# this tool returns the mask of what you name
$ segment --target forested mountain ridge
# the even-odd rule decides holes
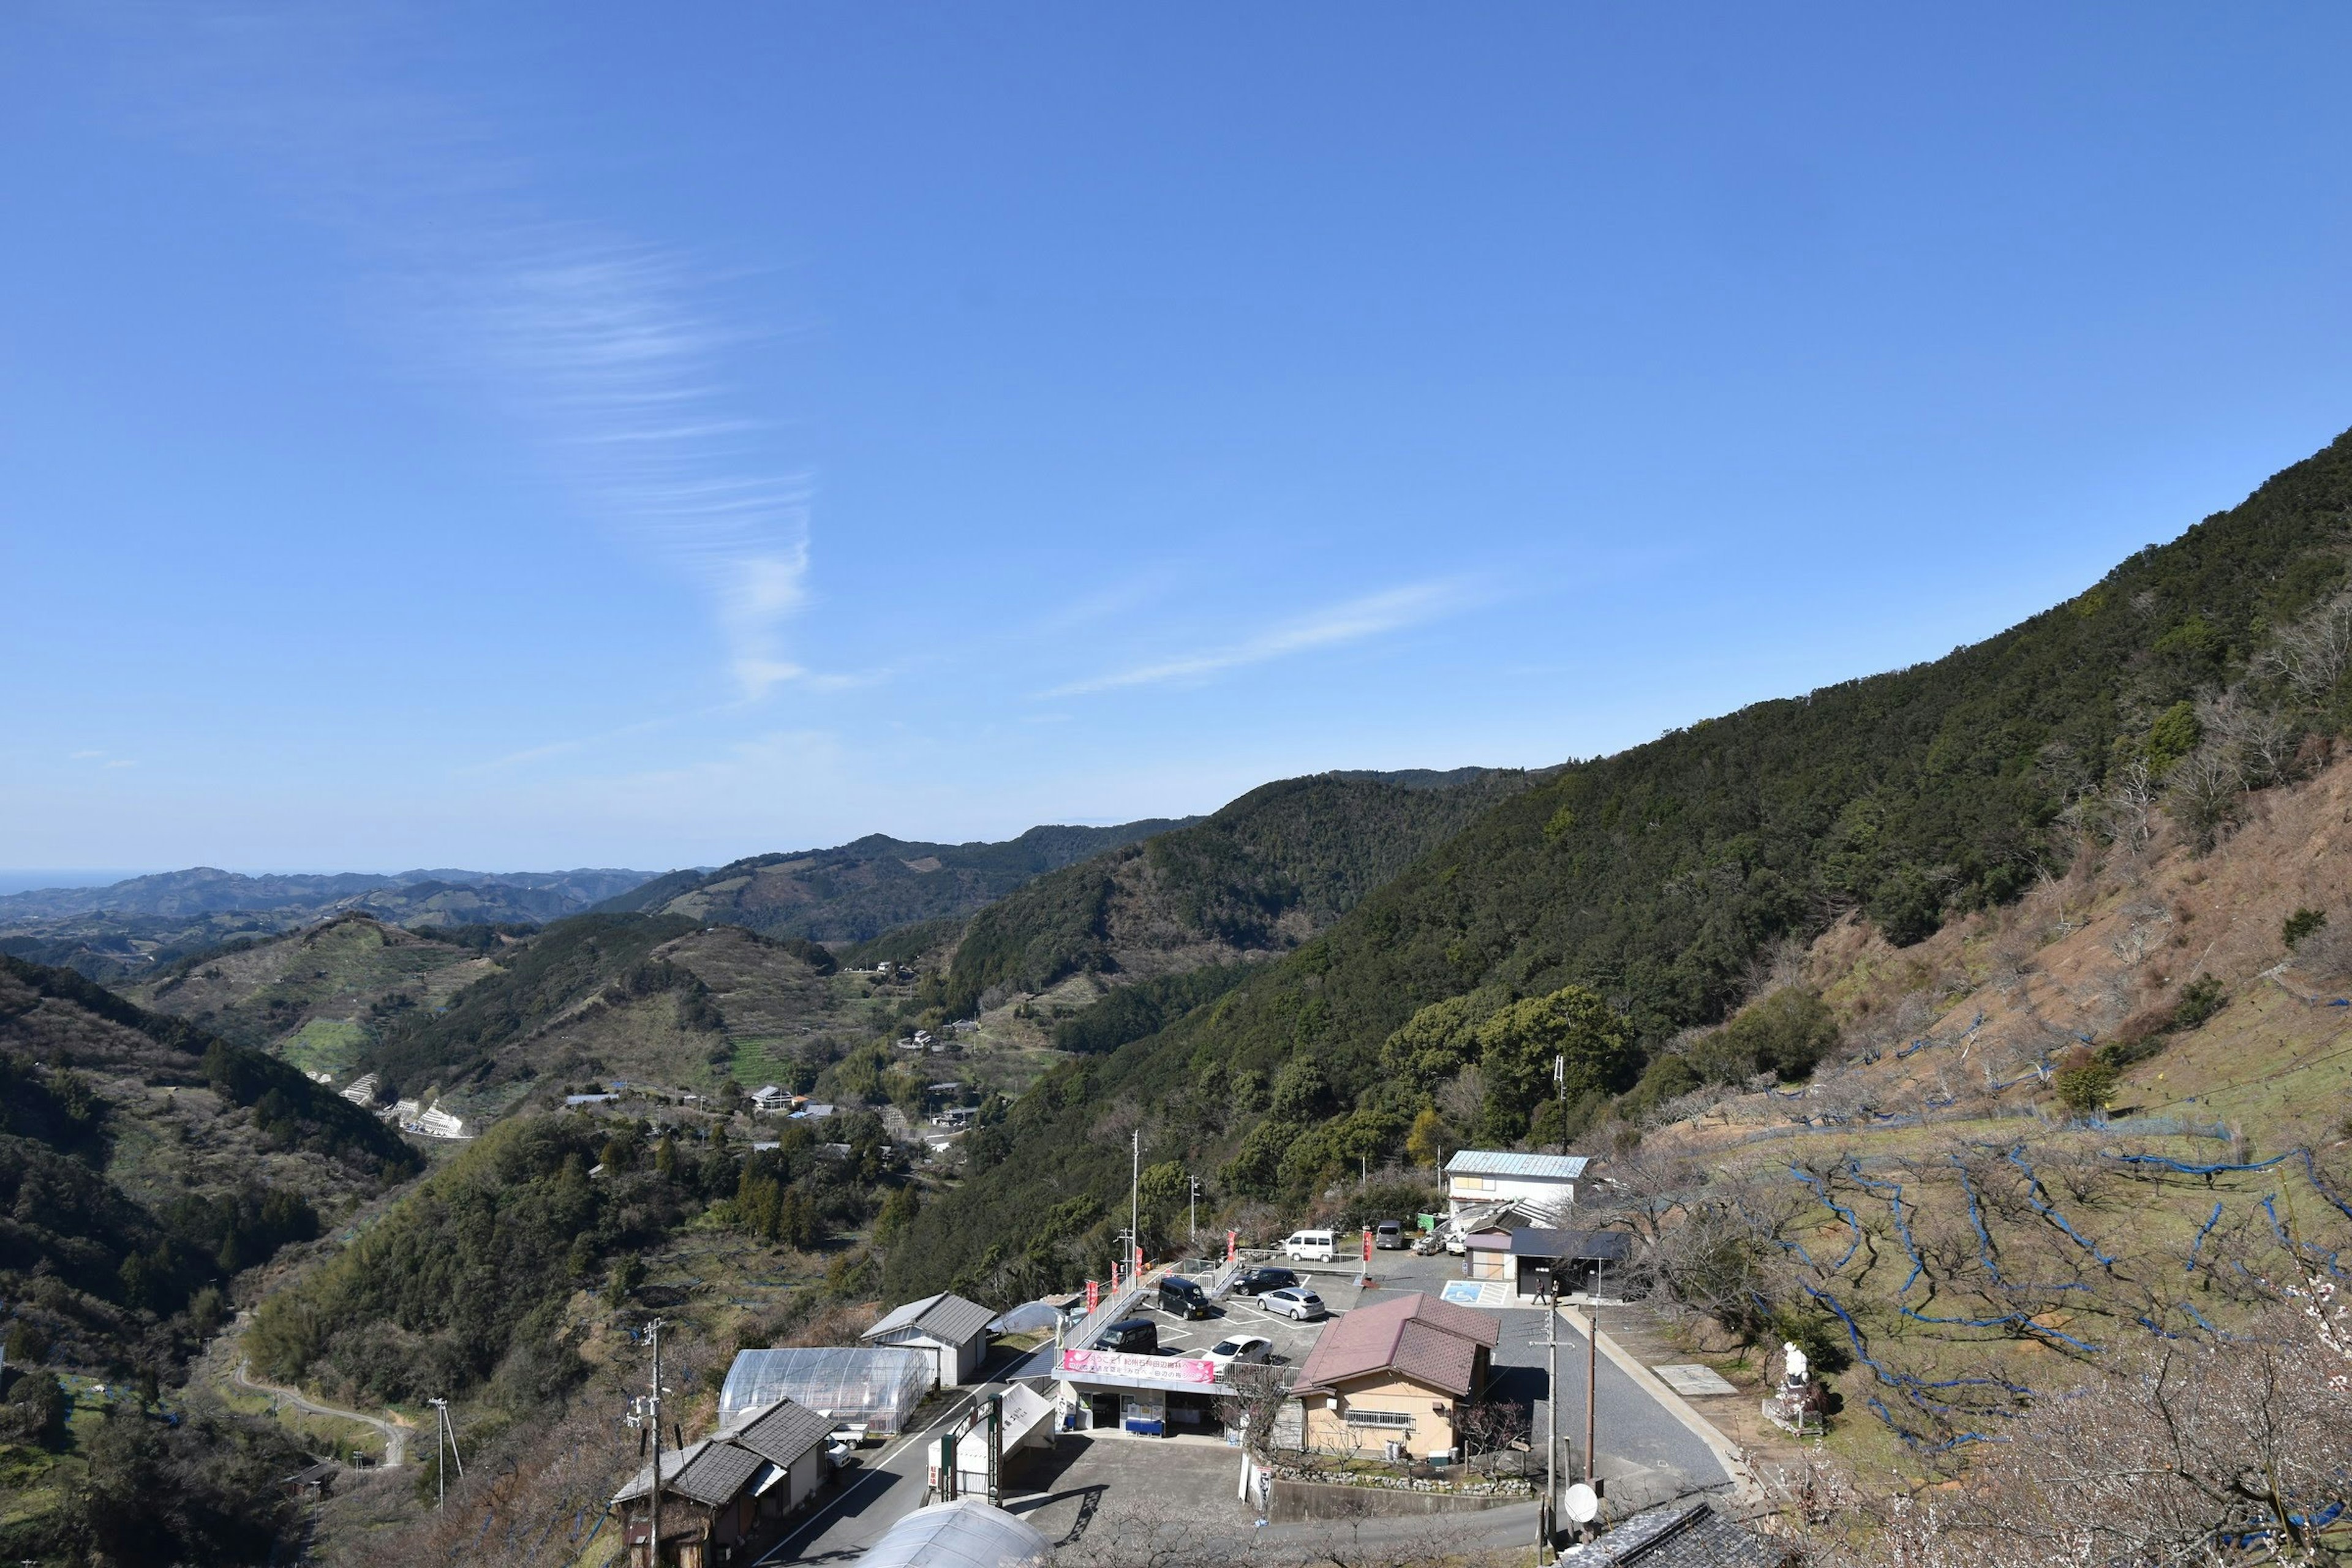
[[[1272,783],[1249,792],[1204,819],[1053,872],[974,915],[961,935],[940,996],[943,1008],[959,1016],[980,1006],[989,992],[1041,992],[1070,973],[1084,971],[1144,979],[1294,948],[1492,804],[1528,786],[1528,776],[1516,771],[1467,768],[1446,773],[1329,773]]]
[[[835,847],[751,856],[709,872],[677,871],[598,905],[594,912],[678,915],[707,922],[737,924],[763,934],[843,944],[864,942],[909,923],[967,915],[1039,876],[1107,849],[1183,825],[1187,819],[1150,819],[1107,827],[1040,826],[1007,841],[951,844],[903,841],[877,833]]]
[[[955,1280],[974,1289],[1053,1270],[1056,1251],[1096,1243],[1071,1206],[1124,1182],[1125,1150],[1091,1136],[1117,1107],[1143,1121],[1147,1144],[1193,1170],[1221,1170],[1226,1196],[1305,1194],[1343,1163],[1397,1155],[1416,1115],[1444,1114],[1430,1082],[1396,1070],[1399,1051],[1425,1050],[1455,1071],[1475,1064],[1481,1031],[1512,1005],[1580,985],[1599,994],[1626,1043],[1652,1050],[1682,1028],[1714,1022],[1746,994],[1759,952],[1852,910],[1902,943],[1929,935],[1949,913],[2009,900],[2065,858],[2064,834],[2101,831],[2162,799],[2183,820],[2217,822],[2231,810],[2231,769],[2288,767],[2298,745],[2322,745],[2352,718],[2352,613],[2341,597],[2352,533],[2352,437],[2345,437],[2170,542],[2141,551],[2075,598],[1945,658],[1710,719],[1614,756],[1580,763],[1493,806],[1309,942],[1219,1002],[1102,1059],[1066,1067],[1017,1105],[982,1149],[985,1170],[921,1217],[917,1242],[892,1256],[892,1286],[908,1292]],[[1525,1115],[1543,1100],[1540,1088],[1486,1085],[1483,1122]],[[1641,1068],[1640,1051],[1610,1055],[1585,1089],[1601,1107]]]

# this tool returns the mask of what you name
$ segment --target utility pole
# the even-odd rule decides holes
[[[660,1465],[662,1452],[660,1345],[659,1335],[662,1321],[655,1318],[649,1325],[651,1340],[651,1382],[649,1407],[653,1431],[653,1460],[648,1564],[660,1568],[661,1503],[663,1486]]]
[[[1190,1194],[1188,1221],[1188,1231],[1190,1238],[1196,1243],[1197,1239],[1197,1202],[1201,1188],[1197,1176],[1190,1176],[1189,1181]]]
[[[1598,1310],[1600,1299],[1600,1278],[1606,1262],[1596,1258],[1588,1309],[1587,1335],[1587,1360],[1585,1481],[1588,1486],[1594,1484],[1596,1473],[1595,1435],[1596,1431]]]
[[[457,1448],[453,1418],[448,1415],[446,1398],[435,1397],[427,1401],[436,1411],[436,1482],[438,1492],[437,1509],[446,1510],[446,1468],[443,1461],[445,1447],[448,1459],[455,1462],[460,1479],[463,1476],[462,1458]]]
[[[1558,1282],[1555,1275],[1546,1293],[1548,1373],[1546,1493],[1538,1513],[1538,1564],[1543,1563],[1553,1537],[1554,1524],[1553,1514],[1558,1496],[1558,1452],[1559,1393],[1558,1369]]]
[[[1566,1089],[1564,1055],[1556,1055],[1554,1077],[1559,1100],[1560,1141],[1560,1151],[1563,1156],[1568,1153]]]
[[[1142,1251],[1139,1228],[1139,1155],[1140,1133],[1139,1128],[1132,1132],[1130,1205],[1131,1211],[1129,1241],[1132,1249],[1133,1277],[1139,1283],[1142,1268]]]

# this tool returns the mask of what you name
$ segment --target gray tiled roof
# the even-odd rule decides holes
[[[730,1500],[766,1461],[756,1452],[727,1442],[713,1442],[671,1482],[667,1489],[706,1505],[716,1506]]]
[[[723,1434],[725,1440],[747,1449],[781,1467],[788,1468],[812,1448],[824,1443],[834,1426],[833,1419],[785,1398],[740,1426]]]
[[[950,1344],[961,1343],[984,1331],[996,1314],[990,1309],[951,1293],[944,1292],[898,1307],[862,1334],[861,1339],[877,1339],[887,1333],[908,1329]]]
[[[1799,1555],[1782,1542],[1753,1533],[1716,1513],[1703,1500],[1697,1503],[1677,1502],[1637,1514],[1619,1523],[1594,1542],[1563,1551],[1557,1559],[1560,1568],[1787,1568]]]

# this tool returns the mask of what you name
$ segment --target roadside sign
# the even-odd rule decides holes
[[[1081,1376],[1122,1377],[1207,1385],[1215,1383],[1215,1366],[1205,1358],[1173,1358],[1066,1347],[1058,1355],[1059,1371]]]
[[[1361,1243],[1361,1255],[1363,1262],[1368,1266],[1371,1260],[1373,1248],[1373,1230],[1368,1226],[1362,1233]]]
[[[1227,1262],[1233,1261],[1237,1254],[1237,1231],[1227,1230],[1225,1258]]]
[[[1090,1314],[1098,1308],[1100,1303],[1100,1283],[1089,1279],[1086,1283],[1086,1296],[1087,1310]]]

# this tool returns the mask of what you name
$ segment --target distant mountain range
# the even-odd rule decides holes
[[[1145,819],[1106,827],[1041,825],[1006,842],[949,844],[903,841],[878,833],[836,847],[755,856],[710,871],[678,871],[607,899],[594,912],[679,914],[705,923],[738,924],[765,935],[836,943],[864,942],[909,923],[970,915],[1042,875],[1198,819]]]
[[[129,879],[108,886],[44,889],[0,896],[0,925],[99,914],[173,917],[235,911],[296,911],[313,915],[348,909],[365,909],[406,924],[422,917],[461,922],[514,920],[540,921],[579,911],[651,880],[656,873],[611,868],[547,872],[490,873],[449,868],[420,869],[395,874],[343,873],[251,876],[205,867]]]

